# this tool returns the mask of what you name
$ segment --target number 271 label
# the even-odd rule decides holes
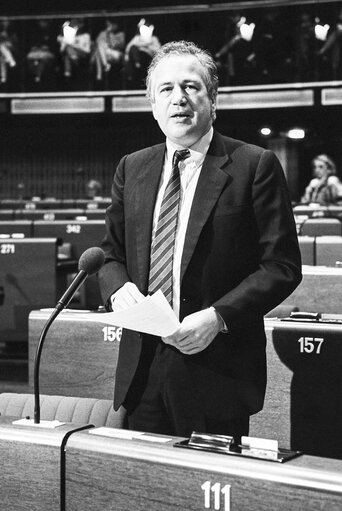
[[[11,243],[4,243],[0,244],[0,253],[3,254],[14,254],[15,252],[15,244]]]

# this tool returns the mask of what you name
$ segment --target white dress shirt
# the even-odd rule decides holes
[[[179,163],[180,177],[181,187],[177,229],[175,241],[173,267],[173,308],[175,313],[179,318],[180,298],[180,273],[181,261],[187,227],[193,200],[197,184],[204,160],[210,144],[213,134],[213,128],[211,128],[199,141],[189,148],[190,152],[190,156]],[[154,238],[161,205],[165,190],[171,175],[173,155],[176,150],[180,148],[173,145],[168,138],[166,141],[166,151],[160,184],[155,205],[153,221],[152,242]]]

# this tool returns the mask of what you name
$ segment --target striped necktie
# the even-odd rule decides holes
[[[178,166],[179,162],[187,158],[191,153],[187,148],[183,150],[175,151],[172,163],[172,170],[170,178],[165,190],[161,206],[155,234],[151,250],[150,270],[149,281],[149,293],[153,293],[161,288],[172,308],[172,279],[173,257],[176,231],[177,229],[178,213],[180,196],[180,175]]]

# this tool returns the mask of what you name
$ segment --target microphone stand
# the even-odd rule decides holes
[[[39,380],[39,371],[41,355],[44,342],[49,329],[54,320],[60,312],[56,307],[48,320],[45,325],[41,333],[38,344],[36,354],[34,365],[34,397],[35,401],[34,410],[34,423],[39,425],[40,421],[40,403]]]
[[[84,281],[88,275],[86,271],[80,269],[72,283],[60,299],[45,325],[40,336],[37,348],[34,366],[34,397],[35,401],[34,412],[34,424],[40,424],[40,403],[39,380],[39,372],[41,355],[44,342],[49,329],[51,325],[60,312],[68,305],[73,295]]]

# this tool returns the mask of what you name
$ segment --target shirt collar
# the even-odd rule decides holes
[[[209,131],[194,144],[189,148],[190,152],[190,158],[196,162],[203,161],[209,148],[213,135],[213,127],[211,127]],[[173,154],[180,147],[176,147],[169,139],[166,139],[167,159],[172,158]]]

